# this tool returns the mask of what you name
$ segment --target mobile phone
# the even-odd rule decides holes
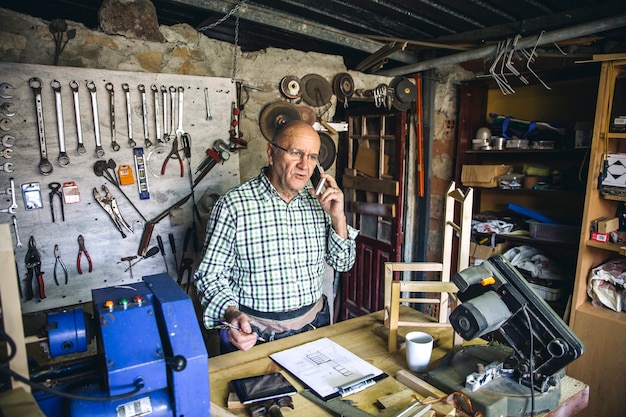
[[[324,171],[318,161],[311,177],[311,182],[315,190],[315,194],[318,195],[322,193],[325,182],[325,178],[320,177],[324,172]]]

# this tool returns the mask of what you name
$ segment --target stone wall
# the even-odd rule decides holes
[[[164,42],[142,40],[126,32],[122,35],[111,34],[73,22],[68,22],[68,29],[76,29],[76,37],[69,41],[59,60],[59,65],[73,67],[96,68],[127,71],[179,74],[232,78],[233,73],[233,45],[208,38],[186,24],[158,27]],[[237,50],[235,78],[252,87],[242,99],[246,103],[239,123],[244,139],[248,141],[248,149],[240,151],[239,157],[241,182],[255,175],[266,162],[266,142],[259,129],[259,115],[264,106],[274,101],[285,100],[277,89],[281,79],[288,74],[301,77],[309,73],[316,73],[331,81],[334,74],[347,71],[340,56],[269,48],[260,52],[246,53]],[[431,209],[431,225],[429,232],[429,259],[440,259],[443,194],[454,174],[454,165],[456,122],[456,82],[472,76],[456,65],[436,70],[437,86],[434,109],[432,148]],[[54,42],[46,21],[0,8],[0,14],[3,24],[0,28],[0,61],[52,65],[54,61]],[[349,71],[357,88],[372,88],[381,83],[389,83],[389,78]],[[334,113],[334,107],[323,117],[330,122]],[[228,138],[228,132],[224,132],[223,140]]]

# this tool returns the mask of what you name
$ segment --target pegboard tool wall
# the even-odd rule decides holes
[[[143,147],[146,159],[151,148],[145,145],[141,94],[137,86],[145,85],[149,139],[156,145],[155,105],[151,86],[184,87],[182,128],[191,138],[191,166],[194,173],[216,140],[221,139],[228,143],[233,104],[236,100],[236,87],[230,79],[181,75],[112,71],[108,70],[0,63],[0,81],[15,87],[4,91],[13,98],[0,100],[10,104],[11,117],[0,114],[0,118],[9,119],[0,135],[14,136],[11,159],[0,158],[0,164],[11,163],[13,172],[0,172],[0,189],[10,188],[10,178],[14,178],[17,206],[15,213],[22,247],[18,247],[10,213],[0,213],[0,222],[11,225],[17,268],[23,295],[25,293],[26,257],[29,239],[32,235],[40,253],[46,298],[21,301],[23,314],[90,302],[92,289],[136,282],[143,276],[167,271],[161,253],[143,260],[132,267],[132,278],[125,257],[137,256],[143,229],[142,218],[116,187],[93,172],[96,161],[113,159],[117,166],[124,164],[132,166],[135,183],[120,187],[147,221],[158,215],[190,193],[189,166],[179,140],[180,154],[183,158],[184,177],[180,177],[180,169],[177,159],[170,160],[164,175],[160,175],[161,163],[172,147],[173,138],[166,143],[165,152],[151,154],[147,174],[150,199],[140,199],[133,150],[128,141],[126,96],[121,84],[129,84],[132,134],[137,147]],[[234,151],[227,160],[217,164],[195,188],[195,197],[202,221],[197,223],[199,250],[195,252],[193,242],[188,243],[187,253],[183,254],[184,237],[193,220],[192,199],[156,224],[149,247],[157,246],[157,234],[163,238],[166,262],[172,279],[176,279],[176,269],[182,256],[193,258],[192,273],[197,267],[204,237],[206,220],[214,198],[239,183],[239,157]],[[40,144],[34,92],[28,82],[33,77],[41,78],[41,94],[47,154],[54,170],[48,176],[39,172]],[[52,222],[49,195],[49,183],[63,183],[73,181],[77,184],[81,201],[64,205],[65,221],[61,221],[60,204],[57,197],[53,202],[56,221]],[[94,188],[104,197],[102,185],[106,185],[117,203],[124,219],[133,226],[134,232],[125,231],[126,238],[118,231],[111,219],[94,197]],[[61,167],[57,160],[60,150],[54,91],[50,84],[53,79],[60,82],[65,148],[70,160],[69,166]],[[40,209],[26,210],[21,184],[39,183],[43,205]],[[87,85],[88,80],[95,83],[100,135],[105,156],[97,157],[91,98]],[[78,155],[78,140],[71,81],[78,83],[81,129],[86,153]],[[110,112],[110,96],[105,86],[109,81],[114,89],[115,131],[119,151],[112,150]],[[92,259],[93,269],[90,274],[84,254],[81,261],[83,274],[77,273],[78,235],[84,236],[85,246]],[[54,283],[55,245],[59,245],[61,256],[69,275],[67,286],[60,264],[56,269],[59,286]],[[174,101],[173,133],[178,125],[178,98]],[[2,195],[0,209],[11,206],[10,195]],[[176,245],[176,260],[168,240],[168,233],[173,233]],[[211,119],[207,118],[204,88],[208,89]],[[163,102],[160,95],[161,132],[163,132]]]

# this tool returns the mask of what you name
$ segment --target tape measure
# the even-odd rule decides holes
[[[138,188],[140,199],[144,200],[150,198],[147,178],[146,173],[144,157],[144,151],[142,147],[133,147],[133,152],[138,180]]]

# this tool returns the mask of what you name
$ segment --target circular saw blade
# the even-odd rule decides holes
[[[390,83],[390,87],[393,89],[393,97],[392,104],[394,108],[401,111],[406,110],[410,108],[411,104],[415,99],[416,93],[416,86],[411,82],[407,79],[403,77],[394,77]]]
[[[303,86],[302,82],[298,77],[289,75],[282,78],[280,82],[280,90],[282,94],[286,97],[290,99],[295,99],[301,97],[303,93]]]
[[[336,152],[337,152],[335,144],[332,138],[327,134],[323,132],[318,132],[320,137],[321,145],[319,155],[319,162],[323,169],[326,170],[330,169],[334,162],[336,157]]]
[[[323,77],[317,74],[308,74],[302,77],[303,89],[302,99],[308,104],[314,107],[320,107],[330,103],[333,94],[330,83]]]
[[[333,91],[338,101],[343,102],[350,98],[354,93],[354,82],[350,74],[346,73],[339,73],[334,76],[333,82]]]
[[[315,111],[310,107],[305,105],[301,105],[297,106],[297,108],[300,113],[301,117],[301,119],[312,125],[316,122],[317,118]]]
[[[289,103],[280,101],[271,103],[264,107],[260,116],[259,123],[261,132],[267,141],[271,141],[276,132],[279,127],[290,121],[297,120],[302,120],[301,115],[296,105]]]

